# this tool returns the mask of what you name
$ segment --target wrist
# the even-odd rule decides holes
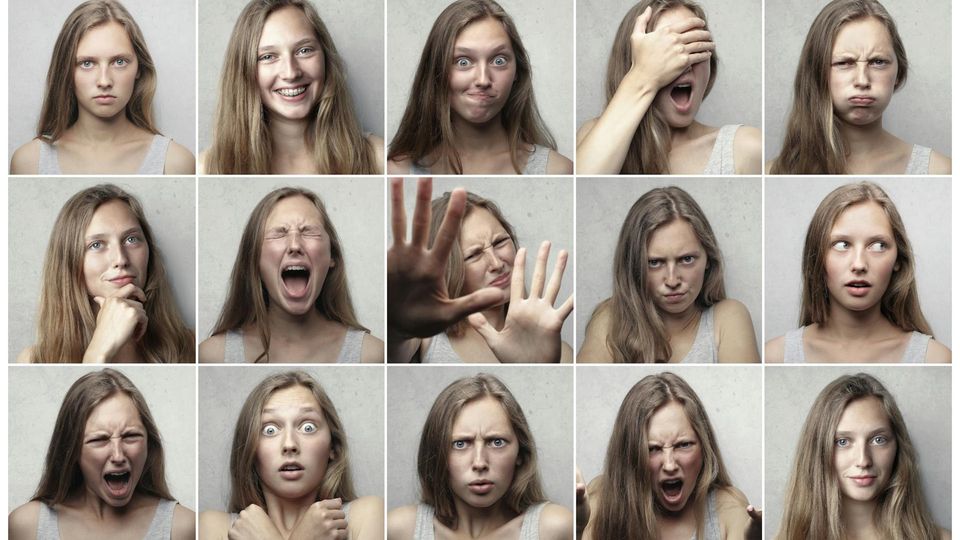
[[[652,77],[648,74],[643,72],[637,65],[633,65],[626,73],[620,86],[630,88],[631,94],[638,100],[651,100],[659,90],[660,86],[655,77]]]

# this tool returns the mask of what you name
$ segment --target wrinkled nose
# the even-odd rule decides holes
[[[303,249],[303,240],[299,232],[291,232],[287,237],[287,249],[288,253],[302,253]]]
[[[668,448],[663,450],[663,455],[662,470],[665,472],[672,472],[677,471],[679,467],[675,457],[674,452],[672,448]]]
[[[484,251],[484,258],[487,264],[489,271],[497,272],[501,270],[504,265],[504,261],[498,257],[496,253],[492,247]]]
[[[118,437],[110,438],[110,443],[111,447],[110,458],[111,462],[118,464],[123,464],[126,460],[125,454],[122,447],[122,439]]]

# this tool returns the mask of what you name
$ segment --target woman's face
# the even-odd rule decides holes
[[[871,396],[851,401],[843,411],[835,433],[833,461],[838,478],[841,495],[846,499],[863,502],[872,500],[885,490],[892,476],[894,463],[897,452],[897,442],[888,417],[879,398]]]
[[[148,278],[147,272],[150,250],[140,223],[127,204],[121,200],[115,199],[103,204],[97,208],[84,234],[83,272],[87,295],[94,297],[115,297],[117,290],[131,283],[142,290]]]
[[[266,288],[272,306],[276,306],[293,315],[303,315],[313,309],[324,284],[328,272],[335,264],[331,257],[330,237],[324,227],[322,213],[307,197],[297,195],[284,198],[275,204],[265,222],[259,265],[261,283]]]
[[[863,311],[877,305],[881,300],[895,271],[898,251],[891,226],[886,214],[877,202],[869,201],[852,205],[840,214],[830,231],[825,259],[827,284],[832,304],[853,311]]]
[[[649,237],[647,249],[646,288],[659,311],[675,315],[680,314],[695,306],[695,302],[702,289],[707,263],[706,254],[692,226],[685,219],[676,219],[655,229]]]
[[[137,408],[132,399],[123,392],[118,392],[104,400],[92,410],[85,424],[79,462],[85,488],[88,492],[113,507],[121,507],[130,502],[143,473],[148,451],[147,433]]]
[[[658,91],[654,106],[663,114],[666,121],[672,128],[686,128],[693,122],[705,95],[711,72],[710,61],[703,61],[689,67],[677,78]],[[685,7],[675,7],[662,12],[653,30],[669,25],[674,25],[696,16],[692,11]]]
[[[835,115],[845,122],[855,125],[866,125],[879,121],[893,94],[898,72],[898,64],[890,34],[885,25],[876,18],[866,17],[843,24],[836,35],[831,55],[829,85]]]
[[[311,391],[303,386],[298,385],[275,391],[267,400],[261,413],[261,428],[256,453],[256,470],[265,491],[282,498],[294,499],[314,495],[320,487],[330,461],[336,458],[331,447],[332,437],[329,426],[319,404]]]
[[[448,455],[448,470],[452,491],[456,497],[472,507],[487,508],[498,502],[511,486],[518,462],[519,445],[510,421],[500,402],[495,398],[488,396],[466,403],[456,417],[451,429],[451,445]]]
[[[79,109],[99,118],[108,119],[123,113],[133,93],[139,73],[138,60],[127,32],[119,22],[110,21],[91,28],[84,32],[78,43],[74,73],[75,94]]]
[[[257,80],[263,105],[271,115],[290,120],[301,120],[309,117],[323,90],[325,74],[325,57],[313,27],[302,10],[294,6],[287,6],[273,12],[267,17],[261,34],[257,52]]]
[[[654,412],[647,425],[648,465],[653,483],[656,501],[663,510],[673,513],[683,510],[697,483],[703,464],[702,451],[699,440],[681,404],[675,401],[669,401]]]
[[[512,269],[516,254],[516,248],[508,232],[492,213],[482,208],[474,208],[462,222],[459,240],[463,254],[464,281],[463,294],[466,295],[486,287],[497,287],[510,292]]]
[[[454,54],[449,72],[449,101],[454,116],[471,123],[484,124],[496,118],[506,103],[516,76],[516,61],[510,38],[499,21],[492,18],[486,18],[467,25],[456,38],[454,45]]]

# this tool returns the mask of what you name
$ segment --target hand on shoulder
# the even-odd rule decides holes
[[[408,505],[393,509],[388,513],[387,520],[387,540],[413,540],[413,536],[416,522],[417,505]]]
[[[172,140],[171,140],[168,147],[164,165],[164,174],[171,175],[191,175],[196,173],[196,161],[193,154],[188,149]]]
[[[735,170],[737,175],[756,174],[760,174],[762,167],[762,150],[761,131],[757,128],[750,126],[741,126],[736,133],[734,141]]]
[[[553,503],[547,503],[541,511],[539,530],[539,538],[545,540],[568,540],[573,529],[573,515],[569,509],[560,505]]]
[[[199,359],[200,363],[221,363],[225,362],[225,333],[220,333],[212,336],[200,343],[199,350]]]
[[[15,150],[11,158],[10,169],[10,174],[21,175],[33,175],[38,174],[41,142],[39,139],[33,139]]]

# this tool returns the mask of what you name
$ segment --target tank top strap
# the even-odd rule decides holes
[[[230,329],[225,334],[224,363],[245,363],[245,353],[242,330]]]
[[[548,161],[550,153],[550,148],[545,146],[538,145],[534,145],[534,150],[529,157],[522,173],[525,175],[541,175],[546,174]]]
[[[434,511],[433,507],[423,503],[417,504],[417,511],[415,523],[414,535],[413,536],[414,540],[434,540],[435,536],[433,527]]]
[[[929,165],[931,154],[931,148],[915,144],[912,148],[910,157],[904,174],[909,175],[925,175],[929,174]]]
[[[734,143],[736,132],[742,124],[723,125],[719,131],[706,167],[703,174],[714,175],[730,175],[735,174],[734,147]]]
[[[361,358],[362,344],[366,332],[360,329],[348,328],[339,354],[335,363],[361,363]]]
[[[931,336],[913,330],[900,363],[924,363]]]
[[[448,337],[444,331],[431,338],[431,342],[428,348],[421,358],[421,363],[425,364],[432,363],[463,363],[463,361],[453,349]]]
[[[519,537],[519,540],[539,540],[539,533],[540,515],[547,502],[541,502],[528,507],[524,514]]]
[[[51,508],[47,504],[40,501],[40,510],[38,518],[37,536],[37,540],[60,540],[58,524],[58,519],[56,511]]]
[[[163,174],[166,156],[171,139],[156,133],[153,138],[147,153],[137,173],[143,175],[158,175]]]
[[[703,311],[702,310],[696,335],[690,349],[681,361],[681,363],[718,363],[718,358],[715,340],[714,321],[715,306],[711,306]]]
[[[40,149],[38,167],[38,175],[59,175],[61,174],[56,146],[39,137]]]
[[[171,536],[172,524],[174,512],[177,502],[172,500],[161,499],[158,504],[152,521],[146,535],[143,540],[168,540]]]
[[[783,359],[784,363],[805,363],[805,358],[803,350],[803,343],[802,338],[805,326],[792,330],[786,333],[784,337],[784,354]]]

